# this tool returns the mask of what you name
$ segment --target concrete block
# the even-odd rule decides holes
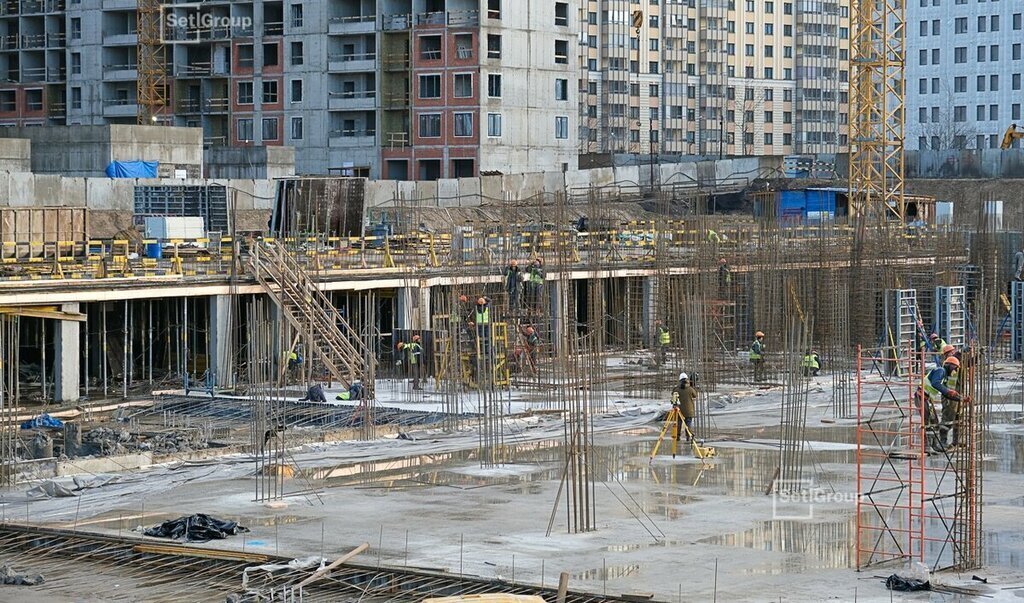
[[[496,175],[491,176],[484,176],[480,177],[480,194],[484,202],[503,199],[502,195],[504,184],[504,176]]]
[[[482,204],[481,195],[482,185],[481,178],[463,178],[458,180],[459,193],[460,197],[460,206],[478,207]]]
[[[60,177],[60,197],[62,201],[61,205],[72,207],[81,207],[87,205],[86,179],[78,177]]]
[[[457,207],[461,205],[460,197],[459,182],[457,179],[440,179],[436,182],[438,203],[438,207]]]
[[[11,172],[5,171],[0,171],[0,205],[6,206],[11,204]]]
[[[367,181],[364,191],[365,202],[367,207],[375,207],[392,206],[398,193],[399,183],[393,180],[379,180],[375,181]]]
[[[593,170],[571,170],[563,173],[563,178],[565,185],[565,189],[570,192],[581,192],[590,188],[592,175]]]
[[[543,173],[537,172],[523,174],[520,188],[517,192],[513,193],[513,199],[521,200],[530,199],[542,199],[544,191],[544,177]]]
[[[438,186],[437,182],[431,181],[416,182],[416,189],[413,198],[419,201],[421,207],[437,207]]]
[[[620,166],[614,168],[614,180],[615,184],[625,187],[638,186],[640,179],[638,166]]]
[[[39,174],[35,176],[35,182],[33,194],[33,205],[40,206],[54,206],[63,205],[61,194],[61,189],[60,182],[62,177],[58,175],[44,174]]]
[[[565,177],[563,171],[547,171],[542,173],[543,179],[543,191],[547,198],[552,198],[555,194],[559,194],[565,192]]]
[[[11,173],[9,184],[10,195],[9,206],[31,206],[34,202],[35,194],[34,192],[35,180],[34,174],[26,172],[20,172],[16,173]]]
[[[397,198],[405,200],[411,200],[419,198],[417,191],[417,183],[414,181],[397,181]],[[394,201],[392,200],[392,205]]]
[[[76,458],[70,461],[58,462],[55,473],[57,477],[77,475],[86,473],[90,474],[111,473],[152,466],[152,453],[148,452],[139,453],[95,458]]]
[[[0,143],[0,171],[23,172],[31,171],[31,140],[27,139],[5,139],[2,145]]]
[[[497,198],[501,199],[505,198],[505,195],[510,195],[514,199],[521,199],[520,195],[523,187],[524,174],[506,174],[501,176],[502,179],[501,192]]]

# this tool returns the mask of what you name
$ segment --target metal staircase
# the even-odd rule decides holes
[[[333,378],[347,387],[355,379],[362,379],[368,392],[372,395],[372,382],[369,378],[372,373],[368,364],[374,361],[366,346],[326,295],[322,292],[303,266],[284,248],[274,243],[261,242],[253,246],[250,258],[250,269],[257,281],[274,301],[284,317],[309,343],[307,355],[320,362]]]

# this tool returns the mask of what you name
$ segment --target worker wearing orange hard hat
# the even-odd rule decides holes
[[[750,347],[749,358],[753,368],[754,383],[765,381],[765,362],[764,358],[765,350],[765,345],[763,340],[765,335],[762,331],[756,331],[755,338]]]
[[[960,360],[951,355],[944,359],[941,367],[932,368],[928,373],[923,384],[923,389],[932,408],[925,414],[926,429],[932,432],[928,438],[933,450],[939,452],[944,452],[948,447],[957,445],[959,433],[958,425],[960,412],[960,404],[964,399],[954,387],[958,380],[960,368]],[[935,426],[936,419],[933,406],[941,402],[941,423]],[[952,442],[947,441],[950,431],[952,431]]]

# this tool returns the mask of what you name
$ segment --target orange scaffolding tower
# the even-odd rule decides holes
[[[964,398],[957,419],[949,425],[957,430],[958,446],[937,450],[933,442],[939,437],[936,429],[926,421],[927,407],[919,391],[928,371],[935,366],[932,354],[888,347],[857,350],[857,527],[856,560],[858,569],[895,561],[920,561],[934,571],[949,569],[967,570],[981,565],[981,424],[978,414],[976,371],[981,359],[976,352],[965,353],[958,385]]]

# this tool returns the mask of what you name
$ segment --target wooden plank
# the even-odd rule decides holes
[[[324,577],[332,570],[338,567],[369,548],[369,544],[364,542],[348,553],[339,558],[327,566],[318,570],[308,577],[299,583],[296,587],[300,589]]]

